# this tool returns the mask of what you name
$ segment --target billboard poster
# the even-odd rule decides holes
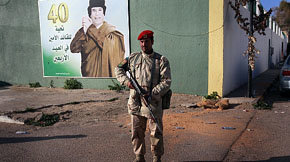
[[[41,42],[43,69],[43,77],[49,77],[104,78],[108,78],[115,77],[114,69],[125,57],[129,56],[129,28],[128,5],[128,0],[38,0],[39,10],[40,27],[41,37]]]

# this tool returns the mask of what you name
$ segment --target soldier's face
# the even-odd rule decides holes
[[[98,25],[102,24],[104,20],[104,16],[103,9],[102,7],[95,7],[91,8],[91,18],[94,25]]]
[[[154,41],[149,38],[145,38],[147,39],[141,39],[140,42],[140,46],[142,51],[148,54],[152,52],[152,46]]]

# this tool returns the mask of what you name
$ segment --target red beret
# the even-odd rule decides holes
[[[148,30],[145,30],[141,32],[138,37],[138,40],[149,38],[152,38],[154,33],[152,31]]]

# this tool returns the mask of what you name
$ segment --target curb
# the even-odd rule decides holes
[[[263,101],[265,97],[269,92],[270,90],[273,86],[275,82],[279,81],[279,76],[280,75],[276,76],[277,77],[273,79],[273,80],[265,90],[262,95],[257,97],[251,104],[255,104],[259,102],[259,101]]]

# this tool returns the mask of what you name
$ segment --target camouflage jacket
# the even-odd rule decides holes
[[[153,73],[153,81],[151,97],[152,97],[150,104],[153,111],[153,114],[157,117],[162,117],[163,112],[162,107],[162,96],[169,90],[171,83],[171,75],[169,62],[167,58],[155,52],[151,54],[146,54],[142,52],[137,53],[132,53],[129,58],[127,58],[115,68],[115,74],[118,81],[123,85],[127,86],[129,79],[127,75],[126,76],[126,71],[130,69],[133,75],[136,79],[138,83],[146,92],[150,92],[151,80],[152,72],[151,72],[153,65],[153,61],[155,61],[155,69]],[[128,113],[136,115],[144,116],[148,118],[150,117],[150,113],[148,109],[141,100],[139,95],[134,89],[130,89],[130,94],[128,102]]]

